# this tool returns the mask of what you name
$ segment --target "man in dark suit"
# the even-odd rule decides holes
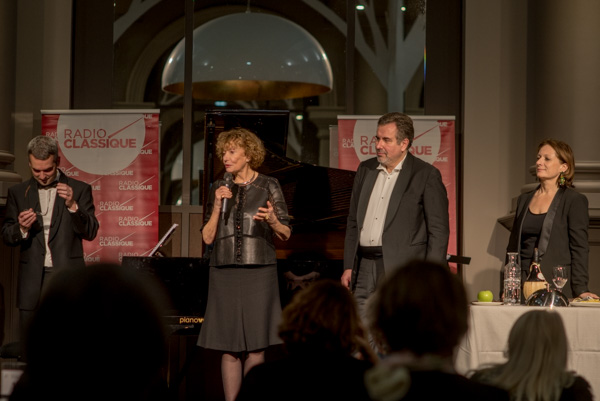
[[[93,240],[96,236],[99,224],[96,218],[91,188],[88,184],[68,177],[58,170],[59,158],[57,142],[53,138],[40,135],[32,139],[28,145],[28,155],[32,178],[22,183],[9,188],[5,221],[1,231],[4,242],[11,246],[20,246],[20,258],[17,297],[17,305],[20,311],[21,332],[25,327],[38,304],[43,287],[54,270],[71,266],[85,266],[82,240]]]
[[[409,152],[414,136],[413,120],[404,113],[387,113],[378,120],[376,140],[377,157],[364,161],[359,165],[353,186],[345,240],[344,261],[344,272],[341,278],[342,284],[353,291],[359,306],[361,317],[365,317],[364,305],[369,296],[375,291],[378,281],[385,275],[413,260],[429,260],[446,264],[449,229],[448,202],[446,190],[439,171],[431,165],[415,157]]]

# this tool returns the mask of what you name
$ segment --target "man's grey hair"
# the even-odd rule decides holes
[[[411,147],[414,137],[414,129],[413,120],[407,115],[403,113],[397,112],[392,112],[384,115],[379,118],[378,122],[378,126],[386,125],[392,123],[396,125],[397,130],[396,135],[397,142],[399,145],[401,141],[408,138],[409,144],[407,149]]]
[[[56,140],[48,136],[40,135],[33,138],[29,143],[27,148],[28,152],[28,155],[33,155],[36,159],[41,160],[45,160],[54,155],[55,162],[58,158],[58,145]]]

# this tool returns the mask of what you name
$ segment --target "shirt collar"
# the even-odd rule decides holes
[[[407,158],[407,155],[405,155],[405,156],[394,168],[392,172],[387,174],[392,174],[400,172],[400,171],[402,168],[403,164]],[[387,169],[380,163],[377,167],[377,169],[382,170],[387,173]]]

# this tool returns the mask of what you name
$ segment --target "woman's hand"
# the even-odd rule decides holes
[[[254,220],[262,220],[266,221],[269,225],[273,225],[277,223],[278,219],[275,213],[274,214],[274,209],[270,202],[271,201],[267,201],[267,207],[259,207],[257,212],[253,217]]]
[[[283,224],[279,221],[272,204],[267,200],[267,207],[259,207],[257,213],[253,217],[254,220],[261,220],[266,222],[274,232],[278,238],[285,241],[289,238],[291,234],[291,230],[289,226]]]
[[[590,298],[599,299],[600,297],[597,295],[593,293],[589,292],[585,292],[581,294],[580,293],[579,298],[583,299]]]
[[[224,185],[221,185],[215,192],[214,209],[221,209],[223,204],[223,200],[226,198],[230,200],[233,196],[231,189]]]
[[[223,199],[229,199],[233,197],[232,191],[227,186],[223,185],[215,190],[215,197],[213,203],[213,210],[209,220],[202,229],[202,237],[204,242],[209,245],[213,243],[216,236],[217,231],[218,227],[218,222],[221,215],[221,211],[223,204]]]

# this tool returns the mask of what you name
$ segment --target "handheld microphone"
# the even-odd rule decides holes
[[[233,181],[233,177],[231,173],[228,172],[224,174],[225,184],[226,188],[231,188]],[[224,221],[226,212],[228,205],[229,198],[224,198],[222,202],[221,217]]]

